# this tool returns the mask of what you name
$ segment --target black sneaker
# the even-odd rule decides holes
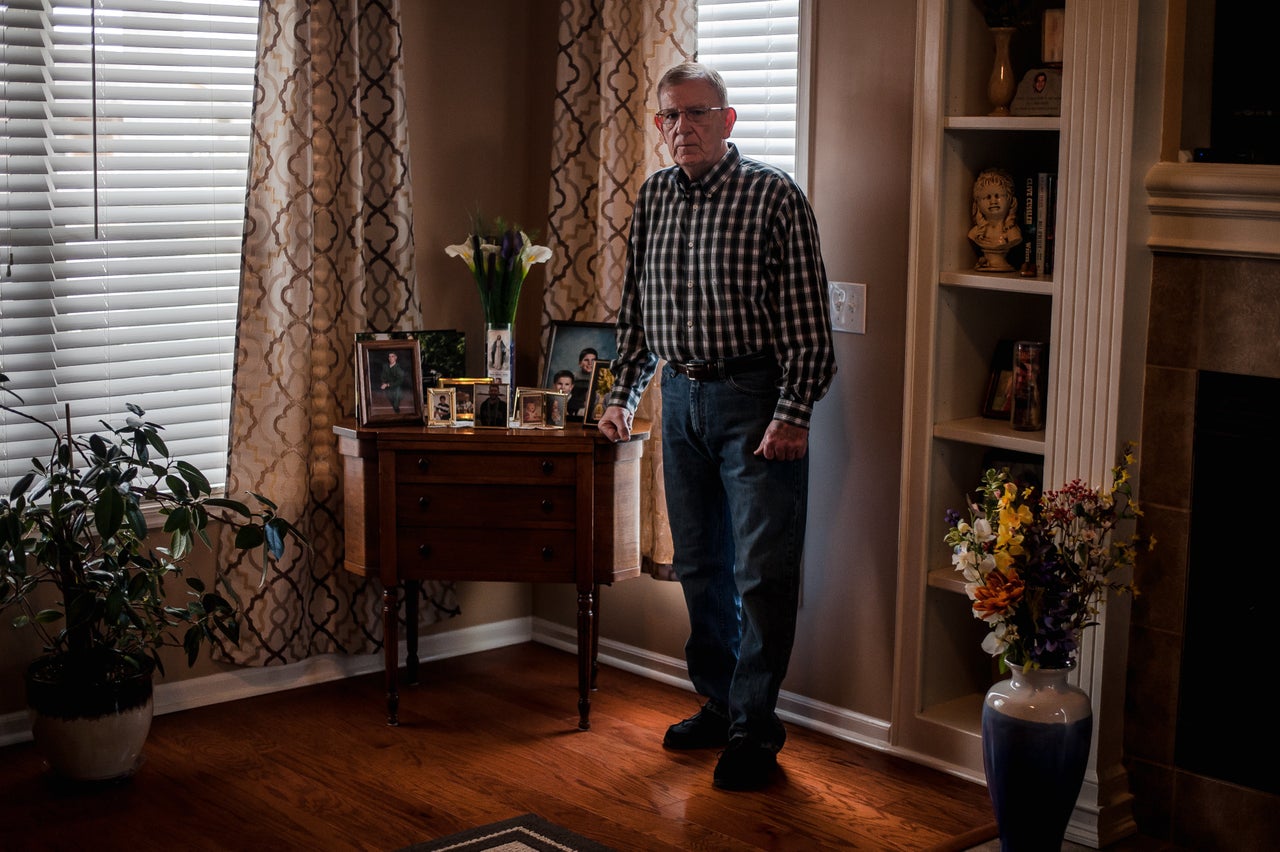
[[[667,749],[684,750],[723,747],[729,743],[730,719],[713,706],[711,702],[707,702],[696,714],[667,728],[662,745]]]
[[[776,753],[771,749],[751,742],[744,736],[735,736],[720,755],[713,776],[713,786],[719,789],[731,791],[750,791],[762,789],[771,783],[777,766]]]

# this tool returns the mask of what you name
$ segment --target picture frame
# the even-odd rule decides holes
[[[1012,395],[1014,374],[1013,355],[1014,340],[999,340],[996,345],[992,355],[982,408],[982,416],[987,418],[1009,420],[1012,412]]]
[[[423,385],[424,389],[436,387],[441,378],[462,376],[465,372],[466,338],[464,331],[453,329],[429,329],[423,330],[380,332],[357,332],[355,338],[357,342],[375,340],[405,340],[414,339],[418,341]]]
[[[537,428],[543,425],[545,416],[543,399],[544,391],[539,389],[522,388],[517,397],[515,419],[521,428]]]
[[[590,371],[582,366],[582,354],[589,349],[596,351],[596,362],[603,361],[609,362],[618,358],[615,330],[613,323],[568,321],[556,321],[551,323],[551,332],[542,385],[546,389],[557,390],[556,375],[566,371],[573,374],[573,384],[567,408],[567,420],[574,421],[583,421],[590,380]]]
[[[545,428],[554,429],[562,429],[566,426],[569,394],[559,393],[552,391],[544,391],[542,395],[543,403],[543,424]]]
[[[455,406],[454,425],[471,425],[475,422],[476,399],[476,385],[490,384],[491,380],[486,378],[451,377],[441,379],[439,383],[442,388],[452,388],[455,392]]]
[[[612,369],[612,362],[597,361],[594,368],[588,393],[583,421],[584,425],[597,425],[603,415],[604,401],[613,387],[614,381],[614,375]]]
[[[510,385],[502,382],[489,382],[473,384],[476,408],[473,420],[476,429],[495,428],[505,429],[509,428],[510,412]]]
[[[435,427],[452,426],[455,419],[456,401],[454,388],[430,388],[427,392],[427,422],[429,427]]]
[[[361,425],[423,421],[424,406],[419,349],[417,340],[374,340],[356,342],[356,365],[358,416]]]

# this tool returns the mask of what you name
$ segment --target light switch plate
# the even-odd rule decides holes
[[[866,285],[862,283],[830,282],[829,289],[831,304],[831,320],[833,330],[861,334],[865,334],[866,326]]]

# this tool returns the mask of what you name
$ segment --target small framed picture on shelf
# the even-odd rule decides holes
[[[982,417],[1007,420],[1011,418],[1014,375],[1013,354],[1014,340],[1002,340],[997,343],[991,361],[982,410]]]
[[[427,425],[433,427],[451,426],[455,418],[455,390],[451,388],[432,388],[427,391]]]
[[[1050,8],[1044,10],[1042,20],[1042,62],[1047,65],[1061,68],[1064,60],[1063,47],[1064,42],[1065,14],[1065,8]]]
[[[492,382],[485,384],[474,384],[476,409],[474,423],[475,428],[507,428],[509,424],[509,391],[510,385],[498,382]]]
[[[477,386],[490,384],[491,380],[487,378],[472,378],[459,377],[455,378],[442,378],[439,383],[441,388],[455,390],[455,402],[454,423],[458,425],[474,425],[477,402]]]
[[[357,391],[359,419],[362,425],[379,423],[422,422],[424,415],[424,402],[417,340],[356,341]]]
[[[1038,67],[1027,70],[1017,87],[1015,96],[1010,106],[1011,114],[1017,116],[1058,116],[1061,111],[1062,83],[1062,72],[1060,68]]]
[[[614,380],[612,369],[612,362],[597,361],[594,368],[587,396],[584,420],[584,425],[597,425],[603,416],[605,399],[613,388]]]
[[[536,428],[544,425],[544,414],[543,391],[539,389],[524,388],[520,390],[517,399],[517,405],[516,420],[521,428]]]
[[[568,402],[571,395],[546,390],[542,395],[543,403],[543,424],[546,428],[557,429],[565,428],[566,423]]]

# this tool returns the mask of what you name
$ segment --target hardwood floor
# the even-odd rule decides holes
[[[725,793],[710,787],[715,752],[671,753],[659,745],[666,725],[698,709],[694,694],[605,666],[592,702],[592,731],[577,732],[576,671],[573,655],[531,643],[425,664],[420,685],[401,689],[400,727],[386,727],[380,673],[157,717],[140,770],[129,781],[90,789],[61,786],[50,777],[31,743],[0,749],[0,850],[391,850],[530,811],[619,850],[914,850],[976,846],[995,832],[985,788],[924,767],[794,726],[780,760],[784,776],[771,790],[758,793]]]

